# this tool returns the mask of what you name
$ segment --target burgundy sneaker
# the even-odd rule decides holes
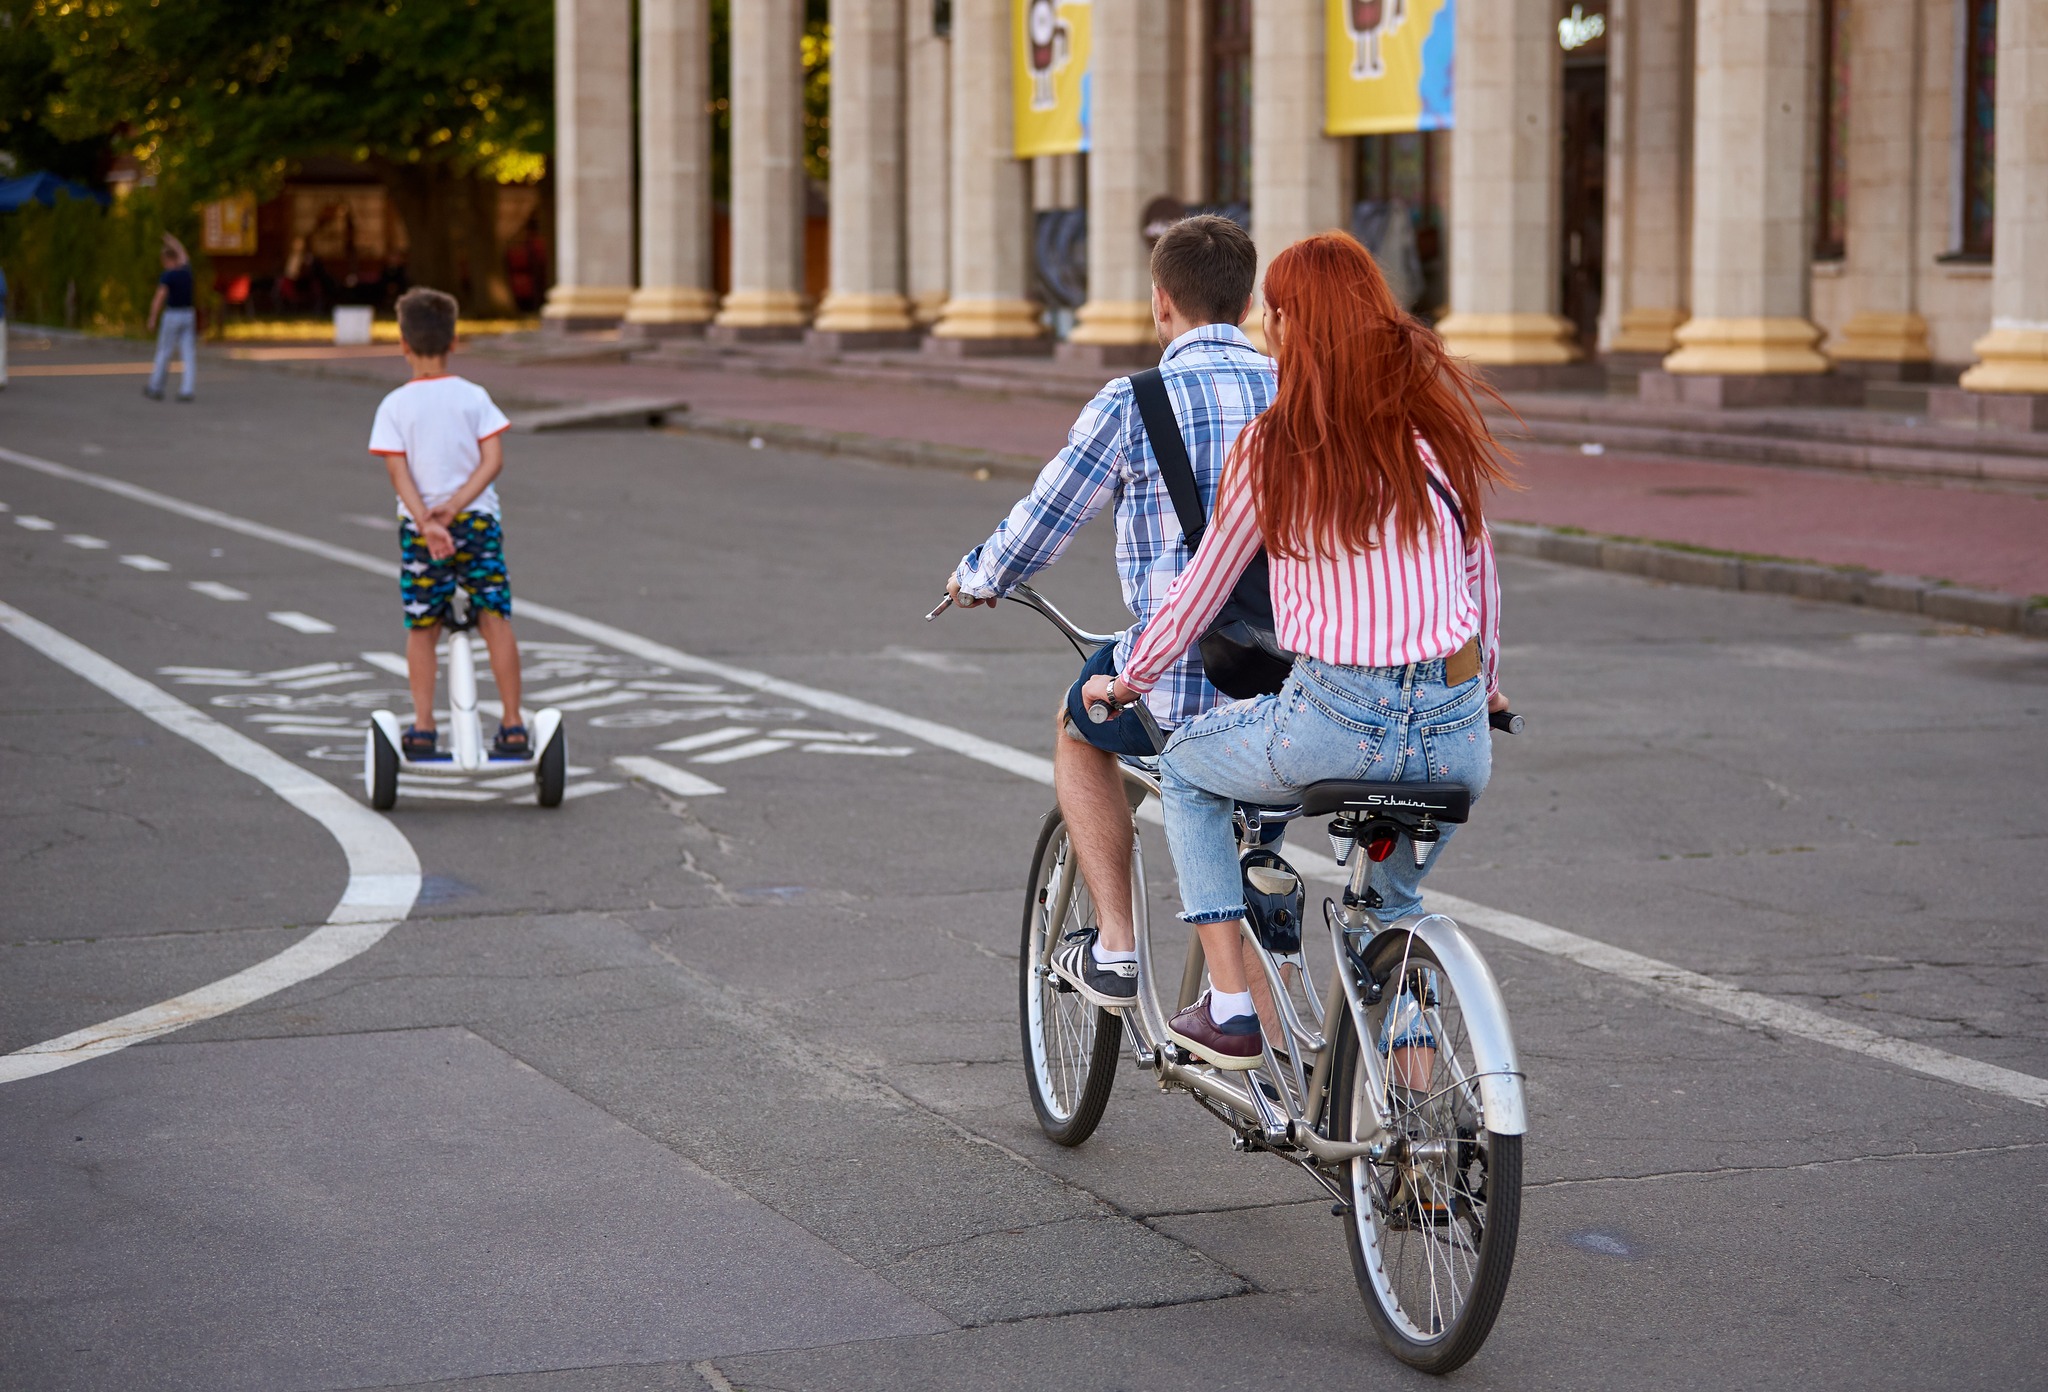
[[[1210,995],[1206,992],[1194,1004],[1172,1017],[1168,1025],[1168,1036],[1207,1063],[1219,1069],[1237,1071],[1256,1067],[1261,1061],[1263,1046],[1260,1023],[1256,1014],[1233,1017],[1219,1025],[1213,1022],[1210,1012]]]

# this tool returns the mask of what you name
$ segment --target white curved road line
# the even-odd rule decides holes
[[[2048,1080],[1879,1033],[1820,1012],[1540,922],[1450,896],[1431,893],[1429,903],[1465,925],[1633,983],[1684,1007],[1878,1059],[1899,1067],[2034,1106],[2048,1107]],[[546,605],[520,599],[518,614],[661,665],[713,675],[728,683],[769,693],[851,720],[898,732],[1043,785],[1052,785],[1051,761],[978,736],[863,701],[695,656],[604,623]],[[117,479],[0,448],[0,459],[248,536],[314,555],[388,579],[391,563],[353,550],[175,498]],[[1339,884],[1344,874],[1332,858],[1298,847],[1289,856],[1304,874]],[[1157,823],[1156,803],[1148,802],[1139,815]]]
[[[231,767],[254,778],[327,829],[344,851],[351,875],[343,895],[324,925],[285,950],[240,972],[138,1011],[0,1057],[0,1083],[15,1081],[77,1064],[231,1011],[324,972],[367,950],[408,914],[420,890],[421,870],[412,846],[391,822],[360,804],[336,786],[182,702],[65,635],[5,603],[0,603],[0,628],[167,729],[195,743]]]

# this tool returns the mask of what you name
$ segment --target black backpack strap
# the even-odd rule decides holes
[[[1467,531],[1461,508],[1455,495],[1439,477],[1434,470],[1425,465],[1425,476],[1429,486],[1449,511],[1456,522],[1462,538],[1466,537]]]
[[[1140,416],[1190,551],[1197,547],[1207,524],[1191,462],[1158,367],[1132,374],[1129,379]]]

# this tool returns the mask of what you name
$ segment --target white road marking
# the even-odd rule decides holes
[[[119,558],[120,563],[140,571],[149,572],[163,572],[171,569],[170,564],[145,554],[126,554]]]
[[[188,666],[164,666],[157,669],[157,674],[178,677],[202,677],[245,678],[250,676],[246,669],[234,669]]]
[[[1550,926],[1447,896],[1432,899],[1475,928],[1637,983],[1667,998],[1754,1024],[1756,1014],[1782,1019],[1787,1033],[2032,1105],[2048,1107],[2048,1080],[1876,1033],[1814,1011]],[[1048,787],[1052,784],[1051,760],[972,734],[860,700],[693,655],[608,624],[544,604],[522,600],[520,615],[671,669],[696,672],[906,736]],[[388,580],[391,566],[375,557],[183,500],[117,479],[0,448],[0,458],[37,472],[85,485],[184,517],[329,560]],[[1342,870],[1330,857],[1301,848],[1289,856],[1303,873],[1340,883]],[[1139,815],[1157,824],[1156,802],[1149,800]]]
[[[564,800],[572,800],[593,794],[616,790],[626,786],[620,783],[597,780],[588,780],[566,786],[564,790]]]
[[[903,662],[950,675],[978,675],[985,671],[981,666],[948,653],[912,649],[893,646],[885,649],[883,655]]]
[[[266,616],[272,621],[301,633],[311,635],[326,634],[336,632],[335,626],[325,621],[298,611],[271,611]]]
[[[757,734],[756,728],[734,725],[716,730],[678,738],[657,745],[656,750],[668,752],[685,752]]]
[[[607,678],[574,682],[554,688],[526,693],[526,699],[533,701],[538,707],[614,689],[620,684]]]
[[[298,678],[342,671],[346,667],[343,663],[332,661],[302,665],[255,674],[264,681],[282,683]]]
[[[334,726],[328,725],[296,724],[281,724],[265,727],[265,733],[280,736],[309,736],[321,738],[330,738],[341,731]]]
[[[189,582],[189,588],[198,593],[223,601],[232,602],[245,601],[250,597],[247,593],[218,581],[204,580]]]
[[[409,669],[405,658],[400,654],[384,652],[364,652],[359,654],[360,659],[365,663],[389,674],[405,678],[409,677]]]
[[[769,732],[774,737],[835,743],[870,743],[878,739],[880,735],[870,732],[853,733],[830,731],[813,731],[801,729],[776,729]]]
[[[405,784],[401,781],[400,791],[401,797],[480,802],[497,800],[499,795],[493,792],[469,788],[432,785]]]
[[[263,713],[249,717],[251,723],[270,725],[294,724],[320,727],[348,727],[358,725],[359,721],[344,716],[325,716],[271,713]]]
[[[627,683],[628,687],[635,690],[666,693],[673,695],[715,700],[734,699],[722,693],[716,685],[697,683],[681,683],[653,680],[635,680]]]
[[[694,756],[692,762],[702,764],[724,764],[757,757],[791,748],[791,742],[764,738],[715,750],[709,753]]]
[[[89,550],[108,549],[109,543],[100,538],[84,534],[67,534],[63,539],[67,544],[80,549]]]
[[[31,1077],[85,1061],[231,1011],[324,972],[368,950],[408,915],[420,889],[421,870],[413,849],[397,827],[338,788],[13,607],[0,602],[0,627],[163,727],[195,743],[236,770],[247,774],[326,828],[340,845],[351,872],[347,887],[325,924],[283,951],[237,973],[141,1010],[0,1057],[0,1083]]]
[[[802,752],[883,757],[902,757],[911,755],[914,751],[910,746],[857,745],[838,743],[818,743],[814,742],[801,745]]]
[[[339,684],[352,683],[370,679],[371,673],[355,671],[346,671],[301,678],[290,681],[275,683],[279,690],[295,691],[315,689]]]
[[[643,693],[628,691],[615,691],[580,699],[553,703],[556,709],[567,712],[581,711],[637,702],[647,699]]]
[[[34,531],[46,531],[53,530],[56,524],[39,516],[27,514],[15,516],[15,524],[23,528]]]
[[[643,756],[617,756],[612,763],[630,776],[638,778],[680,797],[709,796],[725,793],[723,787],[659,760]]]

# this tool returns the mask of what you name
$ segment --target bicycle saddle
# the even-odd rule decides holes
[[[1303,814],[1313,816],[1340,812],[1427,815],[1440,822],[1463,823],[1468,819],[1472,793],[1463,784],[1426,782],[1379,782],[1344,780],[1326,780],[1309,785],[1302,793]]]

